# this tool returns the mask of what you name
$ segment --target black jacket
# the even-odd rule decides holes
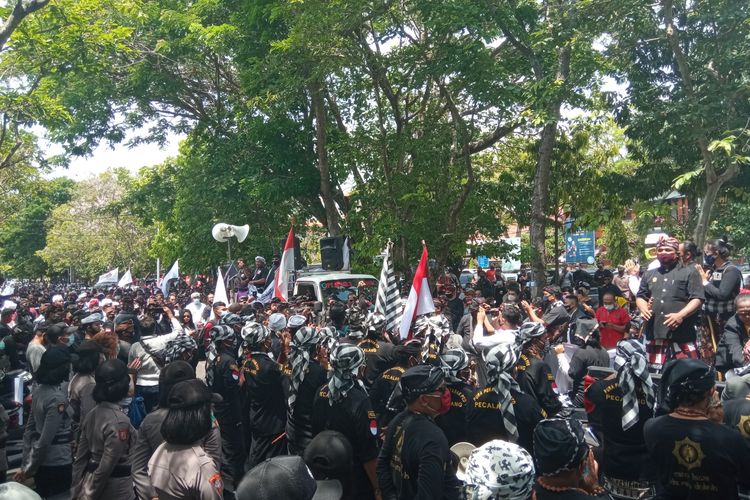
[[[735,313],[726,323],[723,334],[717,347],[716,360],[716,368],[723,372],[727,371],[734,368],[742,367],[744,364],[743,347],[748,340],[748,336],[744,325]]]

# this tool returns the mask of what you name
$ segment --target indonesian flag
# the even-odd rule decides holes
[[[291,274],[294,270],[294,235],[292,226],[288,234],[281,257],[279,267],[276,272],[274,284],[274,297],[278,298],[284,302],[288,302],[288,292],[291,278]]]
[[[427,276],[428,254],[426,246],[423,241],[423,252],[415,273],[412,286],[407,300],[404,306],[403,314],[399,330],[401,339],[407,339],[413,321],[416,316],[427,314],[434,312],[434,305],[429,286]]]

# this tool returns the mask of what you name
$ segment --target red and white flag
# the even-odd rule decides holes
[[[291,281],[291,277],[295,267],[294,260],[294,235],[292,226],[289,232],[285,243],[278,270],[276,272],[274,284],[274,297],[278,298],[284,302],[288,302],[288,292]]]
[[[404,306],[403,314],[399,330],[401,339],[407,338],[413,321],[417,316],[432,313],[435,309],[428,282],[428,254],[426,246],[423,244],[423,252],[415,273],[412,286],[407,300]]]

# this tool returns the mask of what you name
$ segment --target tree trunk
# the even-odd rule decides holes
[[[341,233],[339,212],[334,199],[335,195],[331,181],[327,153],[327,144],[326,113],[324,100],[320,84],[316,82],[312,84],[310,89],[311,97],[311,103],[315,119],[316,149],[318,160],[318,168],[320,175],[320,194],[326,214],[327,228],[330,235],[334,236]]]
[[[706,238],[711,218],[713,206],[722,188],[727,182],[737,175],[738,170],[736,164],[729,167],[723,174],[718,176],[714,175],[706,178],[706,191],[701,201],[700,211],[697,223],[693,233],[693,240],[700,250],[705,243]]]
[[[536,288],[531,292],[535,296],[542,296],[542,290],[546,283],[546,258],[545,243],[546,217],[549,200],[549,183],[550,179],[552,154],[555,143],[562,101],[562,97],[558,96],[547,106],[547,122],[542,130],[540,137],[532,200],[530,239],[532,251],[532,266]],[[559,50],[557,79],[565,83],[568,79],[570,67],[570,47],[566,46]]]

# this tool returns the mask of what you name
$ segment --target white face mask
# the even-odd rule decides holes
[[[614,309],[615,307],[615,305],[613,304],[605,304],[604,306],[606,310],[610,311]]]
[[[200,298],[195,298],[197,299],[193,299],[193,303],[197,305],[201,303]]]

